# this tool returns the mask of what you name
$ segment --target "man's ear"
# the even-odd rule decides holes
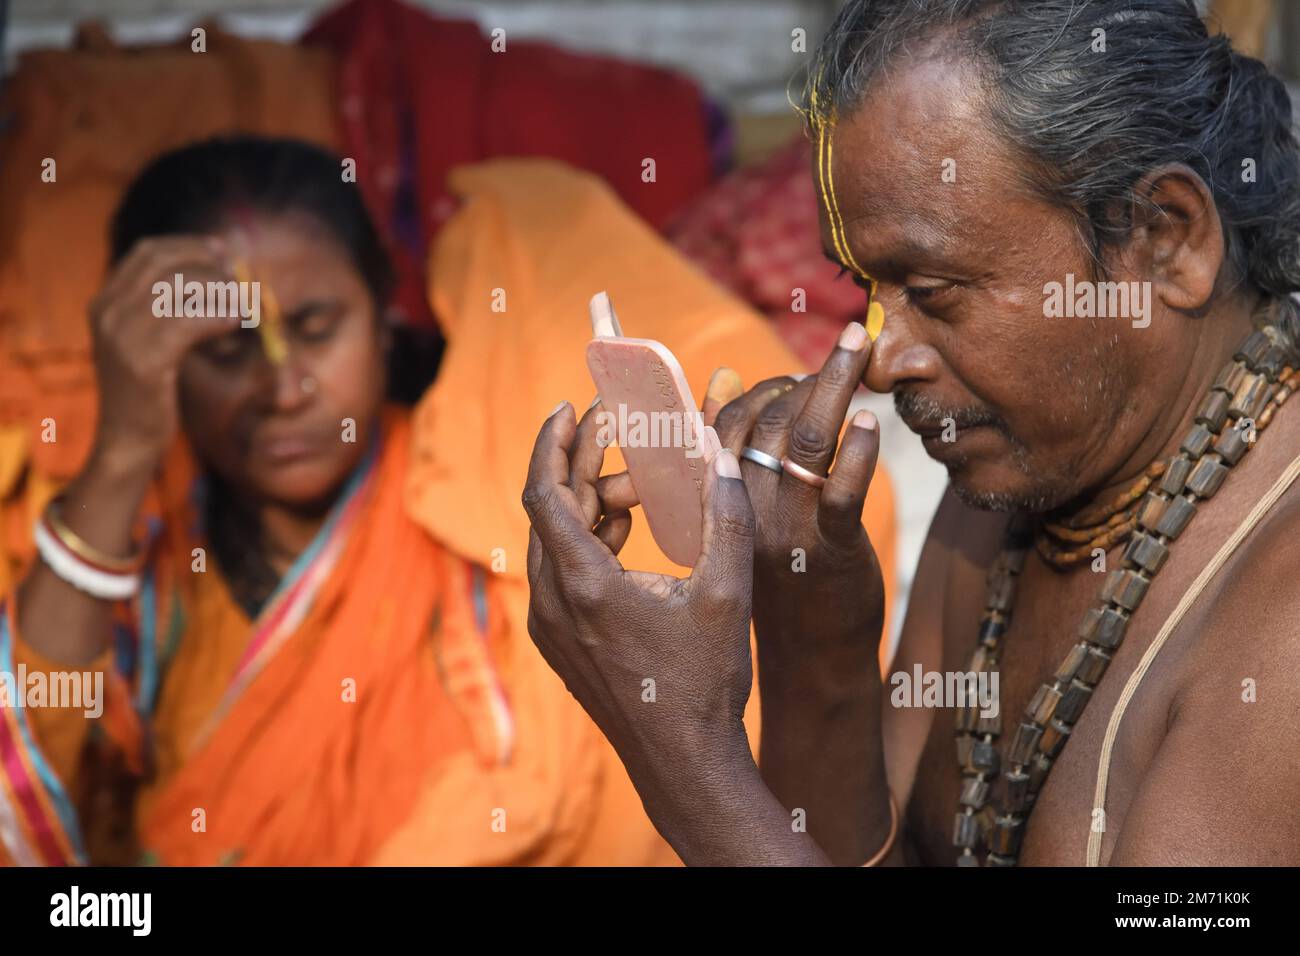
[[[1211,190],[1198,174],[1185,165],[1178,164],[1159,168],[1150,172],[1135,185],[1134,226],[1130,248],[1139,271],[1148,274],[1156,297],[1168,308],[1191,312],[1200,309],[1211,300],[1225,256],[1225,245],[1221,221]]]

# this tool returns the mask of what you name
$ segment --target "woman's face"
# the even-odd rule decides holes
[[[241,257],[261,289],[261,322],[267,322],[268,290],[273,294],[288,350],[285,361],[277,366],[266,356],[258,328],[242,328],[194,348],[181,363],[179,386],[182,427],[198,456],[239,494],[258,502],[311,510],[325,509],[366,450],[385,396],[385,332],[367,287],[346,251],[320,222],[304,212],[273,215],[261,215],[219,231],[232,259]]]

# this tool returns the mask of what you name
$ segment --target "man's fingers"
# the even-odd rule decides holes
[[[748,442],[756,420],[765,407],[771,402],[792,390],[796,383],[792,377],[783,376],[765,380],[737,399],[725,405],[716,415],[712,424],[718,434],[720,443],[738,456]]]
[[[699,588],[712,597],[731,602],[743,603],[747,610],[751,600],[755,518],[737,460],[729,449],[724,448],[713,457],[705,484],[703,510],[702,549],[689,580],[691,588]]]
[[[712,426],[722,408],[744,394],[743,384],[738,373],[727,367],[719,367],[711,376],[701,410],[704,424]]]
[[[870,358],[871,340],[864,326],[853,321],[843,331],[838,342],[817,376],[812,391],[792,425],[785,454],[795,463],[819,475],[826,475],[834,455],[839,432],[855,391]]]
[[[879,450],[879,429],[876,415],[865,409],[855,414],[840,443],[834,466],[820,495],[818,510],[818,520],[823,536],[829,541],[847,546],[852,543],[860,532],[863,507],[876,464]]]
[[[617,556],[626,542],[632,526],[632,516],[629,510],[619,510],[604,515],[594,530],[596,536],[613,554]]]
[[[788,447],[791,428],[796,417],[805,404],[816,383],[815,378],[808,378],[797,383],[764,405],[759,412],[750,432],[748,443],[751,447],[778,458],[784,457]]]
[[[577,575],[588,574],[598,568],[608,568],[615,560],[591,533],[592,522],[586,520],[577,498],[567,484],[570,470],[569,451],[576,437],[576,425],[570,404],[564,401],[542,425],[534,447],[522,500],[524,507],[549,559],[564,573]]]
[[[599,444],[598,437],[601,421],[601,406],[598,400],[584,414],[578,425],[575,439],[571,448],[568,485],[575,494],[589,526],[595,523],[601,512],[596,485],[604,458],[604,448]]]
[[[607,514],[617,511],[630,509],[639,504],[639,499],[629,473],[625,471],[599,478],[596,485],[602,512]]]

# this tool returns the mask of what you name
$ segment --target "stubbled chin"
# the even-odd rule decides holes
[[[1032,473],[1014,471],[996,476],[978,473],[981,470],[965,460],[951,464],[948,468],[951,486],[958,499],[970,508],[999,513],[1022,513],[1041,514],[1052,510],[1069,500],[1073,494],[1072,490],[1061,487],[1053,483],[1036,480]]]

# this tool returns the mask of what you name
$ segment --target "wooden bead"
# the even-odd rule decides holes
[[[1052,717],[1061,698],[1061,694],[1053,686],[1046,684],[1041,684],[1026,709],[1025,715],[1027,720],[1042,726],[1046,726]]]
[[[1218,491],[1230,469],[1213,456],[1205,456],[1198,463],[1188,479],[1187,488],[1199,498],[1205,499],[1210,497]]]
[[[991,742],[983,740],[976,740],[969,761],[969,766],[974,772],[991,776],[997,775],[1000,768],[1000,755],[995,745]]]
[[[978,827],[974,817],[968,813],[960,810],[955,816],[953,844],[958,847],[971,848],[975,847]]]
[[[1035,751],[1043,732],[1043,728],[1032,724],[1020,723],[1014,736],[1008,758],[1011,764],[1018,767],[1023,766],[1029,762]]]
[[[1205,425],[1197,423],[1191,428],[1182,442],[1181,449],[1190,459],[1197,459],[1209,448],[1215,436]]]
[[[1118,609],[1109,607],[1091,609],[1086,613],[1084,622],[1080,628],[1079,634],[1081,638],[1108,650],[1119,646],[1123,638],[1128,622],[1127,616]]]
[[[1154,576],[1164,564],[1169,554],[1169,549],[1154,536],[1141,532],[1135,532],[1127,545],[1123,556],[1125,561],[1131,562],[1141,568],[1149,576]]]
[[[1214,389],[1221,390],[1230,395],[1234,395],[1240,384],[1250,373],[1244,366],[1234,361],[1225,366],[1221,371],[1213,387]]]
[[[1218,438],[1214,446],[1214,451],[1230,466],[1236,465],[1249,449],[1251,433],[1250,428],[1232,427],[1225,430]]]
[[[971,754],[977,738],[970,733],[958,732],[955,737],[958,766],[965,767],[969,765]]]
[[[1032,798],[1038,794],[1053,764],[1052,758],[1040,752],[1035,754],[1029,766],[1028,771],[1030,777],[1029,790]]]
[[[1072,725],[1076,722],[1089,701],[1092,693],[1092,688],[1080,681],[1075,680],[1070,683],[1057,707],[1055,717],[1066,724]]]
[[[979,642],[990,649],[996,649],[1006,630],[1006,621],[1000,617],[985,617],[981,623],[979,633]]]
[[[1131,612],[1137,609],[1148,589],[1150,581],[1137,571],[1129,569],[1119,569],[1109,573],[1101,593],[1101,600],[1113,602]]]
[[[1104,674],[1111,660],[1110,655],[1096,647],[1090,647],[1086,658],[1079,668],[1076,679],[1091,686],[1095,686]]]
[[[1251,368],[1262,359],[1272,345],[1271,339],[1262,331],[1256,330],[1249,335],[1234,355],[1234,361],[1243,362]]]
[[[1044,730],[1038,745],[1040,751],[1050,757],[1055,758],[1067,742],[1072,729],[1069,725],[1065,724],[1059,720],[1053,720]]]
[[[993,571],[988,581],[985,604],[988,609],[1003,612],[1009,611],[1014,601],[1015,589],[1015,581],[1010,572],[1004,569]]]
[[[996,737],[1000,736],[1002,730],[1001,717],[1001,710],[999,709],[998,713],[992,716],[978,716],[975,729],[977,734],[981,736],[989,736]]]
[[[999,816],[995,821],[993,830],[989,837],[989,848],[991,853],[1001,856],[1014,857],[1018,855],[1024,831],[1024,818],[1017,816]]]
[[[1266,376],[1270,382],[1276,382],[1286,366],[1287,353],[1284,349],[1274,344],[1255,365],[1255,371]]]
[[[1150,492],[1145,496],[1138,515],[1138,521],[1140,525],[1150,531],[1155,531],[1162,516],[1167,509],[1172,498],[1166,497],[1154,492]]]
[[[1195,421],[1206,426],[1212,431],[1217,433],[1221,430],[1227,419],[1231,397],[1228,393],[1217,390],[1212,390],[1203,401],[1197,413]],[[1172,491],[1171,494],[1177,494],[1179,491]]]
[[[1068,685],[1075,677],[1088,652],[1088,645],[1084,643],[1078,643],[1073,646],[1055,672],[1054,677],[1057,682],[1062,685]]]
[[[1195,514],[1197,510],[1196,504],[1184,497],[1180,496],[1171,500],[1156,525],[1154,530],[1159,534],[1171,540],[1175,540],[1182,532]]]
[[[976,723],[978,712],[977,708],[973,706],[959,706],[955,708],[956,720],[956,731],[969,733],[975,730]]]
[[[1159,487],[1165,494],[1171,497],[1182,493],[1186,479],[1192,468],[1193,464],[1191,459],[1181,455],[1173,459],[1162,478]],[[1226,407],[1227,397],[1224,396],[1224,414],[1226,418]],[[1224,394],[1216,391],[1216,396]]]
[[[977,810],[984,806],[987,801],[991,787],[990,782],[977,776],[969,776],[964,778],[959,798],[959,805]]]
[[[1011,771],[1001,777],[1003,784],[1003,797],[1002,804],[1005,810],[1010,813],[1023,813],[1031,804],[1029,789],[1029,782],[1030,778],[1028,773]]]
[[[1238,387],[1229,406],[1229,417],[1255,419],[1263,409],[1269,398],[1269,383],[1266,376],[1253,374],[1246,377]]]

